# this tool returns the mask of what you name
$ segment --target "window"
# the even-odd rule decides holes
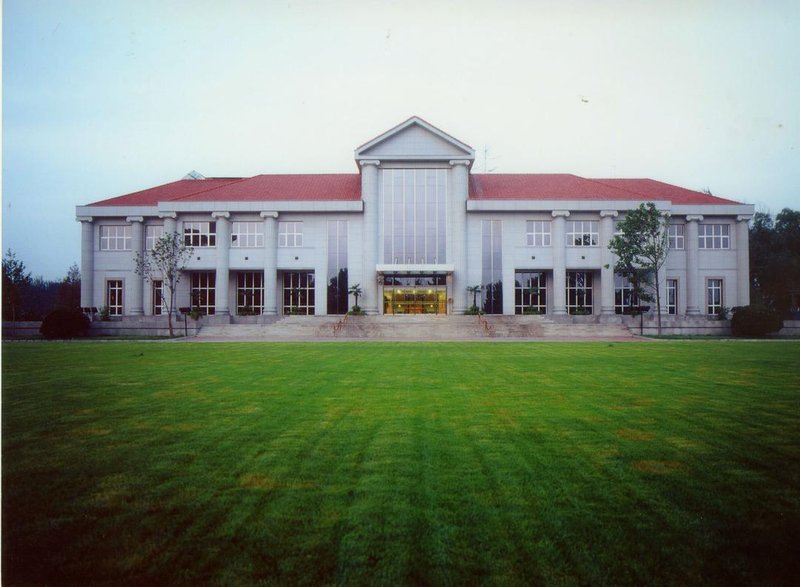
[[[153,280],[152,282],[151,311],[152,315],[162,315],[164,307],[163,288],[163,280]]]
[[[545,274],[541,272],[517,271],[515,274],[515,314],[546,314],[546,278]]]
[[[730,249],[729,225],[725,224],[702,224],[698,226],[699,232],[699,241],[698,245],[700,249]]]
[[[264,297],[264,273],[261,271],[253,272],[239,272],[237,276],[237,315],[259,315],[263,313]]]
[[[107,251],[127,251],[131,250],[132,243],[131,234],[131,225],[100,225],[100,250]]]
[[[569,314],[581,315],[586,314],[592,314],[593,308],[593,276],[591,272],[575,271],[568,271],[566,288],[567,298],[567,310]]]
[[[527,242],[527,246],[532,247],[547,247],[551,246],[551,234],[550,221],[530,221],[526,221]]]
[[[279,247],[303,247],[303,222],[291,221],[293,222],[279,222]]]
[[[723,307],[723,279],[707,279],[707,315],[719,315]]]
[[[215,247],[216,233],[216,222],[204,221],[199,222],[183,222],[184,244],[187,246],[203,248],[208,247]]]
[[[145,227],[145,250],[153,250],[154,247],[157,240],[163,237],[164,231],[163,225],[149,225]]]
[[[677,315],[678,297],[678,279],[667,279],[667,313],[670,315]]]
[[[283,302],[284,314],[293,315],[314,315],[315,311],[315,280],[313,272],[285,272],[283,278]]]
[[[566,244],[569,247],[581,247],[598,246],[599,240],[599,234],[598,229],[599,223],[596,221],[567,221]]]
[[[483,311],[487,314],[502,314],[503,310],[502,295],[502,220],[482,220],[482,283],[484,296],[483,301]]]
[[[108,280],[106,283],[106,308],[107,306],[109,316],[123,316],[123,280]]]
[[[446,262],[447,169],[382,169],[381,174],[381,201],[383,205],[383,258],[385,264],[441,264]]]
[[[215,312],[215,272],[192,272],[191,289],[191,305],[193,309],[199,310],[201,314],[208,315],[213,315]]]
[[[231,247],[236,248],[259,248],[264,246],[264,223],[256,221],[232,222],[231,243]]]
[[[633,313],[633,308],[639,307],[639,301],[633,290],[633,286],[629,278],[626,276],[615,274],[615,314],[629,314]]]
[[[684,249],[684,224],[670,224],[668,228],[668,248],[673,249],[680,250]]]
[[[346,314],[348,310],[348,284],[347,251],[348,244],[347,237],[347,221],[339,220],[332,220],[327,223],[328,236],[327,303],[327,311],[328,315]]]

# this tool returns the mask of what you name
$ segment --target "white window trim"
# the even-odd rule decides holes
[[[566,246],[572,248],[599,247],[599,221],[591,220],[568,220],[565,233],[566,237]],[[584,239],[587,235],[589,238],[589,244],[583,244]],[[576,244],[576,235],[580,235],[581,242]],[[581,227],[578,229],[578,224]]]
[[[685,246],[685,225],[676,223],[674,224],[670,224],[668,230],[668,248],[674,250],[684,250]],[[672,233],[674,228],[674,234]]]
[[[551,247],[551,222],[548,220],[526,220],[526,247]]]
[[[183,238],[185,246],[190,246],[194,248],[216,248],[216,221],[183,221]],[[197,230],[196,231],[187,233],[187,229]],[[206,239],[206,244],[202,244],[204,236]]]
[[[730,224],[724,223],[707,224],[700,224],[698,228],[698,248],[701,250],[730,250]],[[720,246],[713,246],[718,238]]]
[[[716,277],[712,276],[705,279],[705,303],[706,315],[710,316],[714,316],[718,315],[718,311],[708,311],[713,307],[709,302],[709,294],[711,287],[710,281],[719,281],[719,289],[720,293],[719,308],[725,308],[725,281],[723,277]]]
[[[231,248],[264,248],[264,226],[263,222],[257,221],[232,221],[231,238]]]
[[[279,233],[278,246],[282,248],[298,248],[303,246],[303,221],[279,221]]]
[[[131,225],[118,225],[100,225],[99,230],[99,250],[106,252],[132,251],[132,234]],[[111,229],[114,229],[111,235]]]

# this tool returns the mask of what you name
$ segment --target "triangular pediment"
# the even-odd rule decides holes
[[[418,117],[412,117],[395,127],[364,144],[356,149],[355,156],[356,160],[374,158],[386,161],[418,161],[445,160],[454,158],[474,160],[474,150],[468,145],[456,139]]]

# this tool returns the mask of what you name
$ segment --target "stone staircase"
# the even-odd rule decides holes
[[[286,316],[267,324],[240,324],[206,325],[201,328],[196,338],[211,340],[218,339],[269,340],[476,340],[496,338],[511,339],[634,339],[634,335],[620,322],[602,323],[591,318],[558,317],[554,319],[546,316],[498,316],[428,315],[396,316],[319,316]]]

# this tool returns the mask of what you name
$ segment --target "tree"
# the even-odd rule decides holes
[[[477,295],[481,292],[482,286],[480,285],[475,285],[473,286],[469,286],[466,288],[468,293],[471,293],[473,297],[473,303],[471,309],[477,312],[478,309],[477,304]]]
[[[80,292],[81,276],[79,268],[77,264],[73,263],[68,269],[66,276],[59,284],[58,299],[58,305],[64,308],[73,309],[80,307]]]
[[[661,213],[652,202],[648,202],[629,212],[617,225],[619,233],[610,240],[609,248],[616,256],[615,271],[629,278],[635,291],[639,290],[640,298],[648,296],[648,290],[653,292],[656,304],[658,334],[661,335],[661,312],[659,271],[665,262],[668,252],[668,237],[669,215]]]
[[[755,213],[749,233],[751,292],[753,302],[765,305],[775,310],[783,317],[798,310],[798,296],[800,296],[800,212],[785,208],[775,218],[774,223],[770,214],[762,212]]]
[[[174,336],[172,319],[175,305],[176,290],[181,278],[181,274],[193,252],[193,248],[186,245],[178,232],[165,234],[156,241],[152,250],[136,254],[136,273],[142,275],[145,280],[152,279],[155,274],[162,279],[162,289],[166,295],[169,335]]]
[[[363,290],[359,284],[355,284],[348,289],[348,293],[354,296],[355,302],[352,310],[355,313],[360,312],[360,308],[358,304],[358,298],[363,295]]]
[[[24,264],[21,260],[17,259],[16,254],[9,248],[2,260],[2,264],[3,276],[2,280],[3,292],[3,314],[5,318],[15,321],[21,317],[22,300],[25,290],[31,283],[31,274],[27,272]]]

